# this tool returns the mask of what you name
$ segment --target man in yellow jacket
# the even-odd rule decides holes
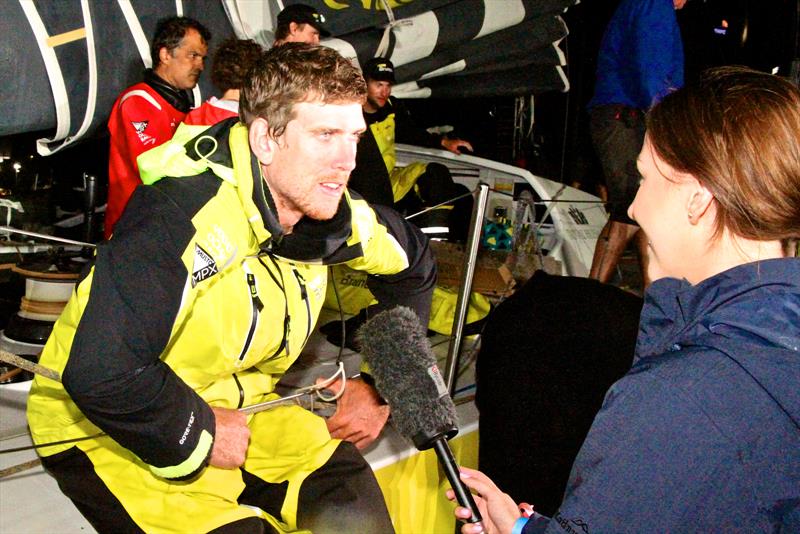
[[[416,124],[402,102],[391,96],[392,88],[396,81],[394,66],[390,60],[378,57],[372,59],[365,64],[363,72],[367,85],[367,98],[363,107],[365,120],[368,127],[359,146],[359,151],[351,182],[352,187],[372,203],[391,205],[406,216],[446,202],[438,208],[411,220],[431,236],[461,240],[465,239],[471,210],[471,201],[462,206],[458,213],[451,217],[454,205],[449,201],[467,192],[466,188],[455,184],[447,167],[438,163],[414,162],[406,166],[397,166],[396,142],[432,148],[442,148],[459,155],[461,149],[472,152],[472,145],[466,140],[431,134]]]
[[[39,362],[60,372],[63,383],[37,376],[28,403],[28,422],[44,466],[99,532],[389,532],[393,529],[374,475],[353,444],[363,448],[375,438],[389,415],[373,388],[361,380],[347,380],[346,398],[329,422],[294,404],[246,416],[238,409],[275,398],[274,385],[300,353],[312,330],[325,295],[327,264],[342,263],[370,274],[369,285],[381,308],[404,305],[414,308],[425,325],[436,275],[426,238],[390,209],[373,208],[346,188],[360,134],[366,129],[360,109],[367,90],[358,70],[331,48],[291,43],[266,52],[241,91],[240,116],[207,128],[181,127],[172,141],[139,158],[145,184],[135,192],[110,241],[100,246],[46,345]]]

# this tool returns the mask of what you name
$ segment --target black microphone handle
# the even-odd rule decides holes
[[[469,489],[460,479],[458,467],[448,443],[444,437],[439,437],[434,440],[433,445],[440,463],[444,470],[454,492],[459,505],[466,508],[471,512],[471,516],[466,522],[473,523],[481,522],[482,518],[480,513]]]

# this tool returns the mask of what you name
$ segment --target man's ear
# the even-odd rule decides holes
[[[159,59],[161,64],[167,64],[168,62],[171,58],[172,57],[170,52],[167,47],[161,47],[159,50]]]
[[[295,22],[290,22],[289,25],[289,29],[288,34],[290,35],[294,35],[301,30],[300,26],[301,25]]]
[[[268,123],[265,118],[256,118],[250,125],[248,129],[248,135],[250,147],[253,153],[262,165],[267,165],[271,164],[273,158],[276,145],[271,136]]]
[[[710,190],[692,177],[691,189],[691,193],[687,202],[687,211],[689,220],[692,224],[696,224],[704,214],[706,214],[712,204],[714,197]]]

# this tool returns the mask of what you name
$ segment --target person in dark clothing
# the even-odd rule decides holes
[[[686,0],[622,0],[606,29],[598,56],[595,92],[588,106],[590,113],[590,131],[594,147],[602,166],[607,188],[609,220],[602,231],[596,245],[589,276],[602,282],[609,282],[626,247],[632,239],[636,239],[644,285],[648,285],[646,240],[638,225],[626,213],[627,208],[635,195],[639,178],[635,161],[641,149],[645,131],[644,114],[655,102],[669,91],[683,85],[684,56],[680,30],[674,11],[682,8]]]
[[[515,500],[534,503],[541,514],[553,515],[561,502],[572,464],[609,387],[629,370],[633,359],[642,298],[616,287],[585,278],[549,275],[540,270],[509,298],[498,305],[487,318],[476,366],[476,403],[480,413],[479,442],[479,467]],[[514,433],[508,433],[509,421],[517,422]]]
[[[800,228],[800,89],[786,79],[740,67],[723,67],[706,71],[697,83],[665,96],[648,114],[646,139],[637,163],[643,180],[628,213],[646,232],[650,254],[649,273],[654,281],[646,291],[633,367],[610,388],[575,461],[561,506],[551,519],[527,508],[523,518],[517,504],[483,473],[463,468],[461,478],[474,492],[485,523],[462,526],[461,532],[632,532],[800,532],[800,274],[800,259],[794,257]],[[456,517],[469,518],[469,510],[457,506]]]

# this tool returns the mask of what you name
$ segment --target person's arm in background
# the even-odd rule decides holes
[[[640,6],[639,17],[631,31],[635,31],[636,51],[631,57],[635,62],[639,75],[639,93],[646,104],[646,109],[672,90],[682,87],[684,83],[684,55],[681,34],[672,0],[648,0]]]
[[[472,152],[473,150],[472,145],[467,141],[457,138],[450,138],[446,136],[431,134],[417,124],[406,107],[396,99],[392,98],[387,105],[393,106],[395,114],[395,138],[396,142],[433,148],[443,148],[456,154],[460,154],[459,148],[462,147]]]

